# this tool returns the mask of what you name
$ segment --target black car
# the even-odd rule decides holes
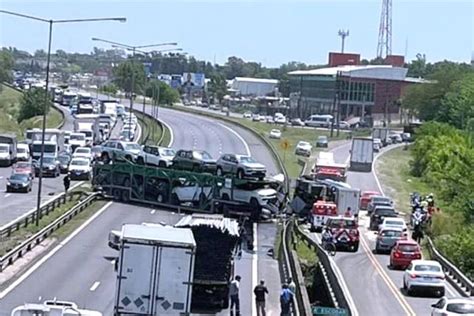
[[[328,146],[328,137],[326,136],[318,136],[316,143],[316,147],[322,147],[327,148]]]
[[[69,164],[71,160],[71,156],[69,155],[63,154],[65,155],[59,155],[58,159],[59,161],[60,172],[63,173],[67,173],[68,171]]]
[[[205,151],[197,150],[178,150],[173,160],[173,168],[176,169],[186,170],[200,172],[209,172],[214,173],[216,170],[216,160],[212,158],[210,154]]]
[[[369,227],[370,230],[378,230],[380,225],[383,223],[384,218],[391,217],[397,217],[398,213],[390,206],[377,206],[375,208],[370,216],[370,220]]]
[[[24,192],[26,193],[31,191],[32,189],[32,179],[28,174],[20,173],[13,173],[8,179],[7,177],[6,192]]]
[[[59,161],[54,158],[56,157],[43,157],[43,168],[42,172],[44,176],[48,175],[54,177],[59,177],[61,173],[60,168]],[[35,175],[39,177],[41,161],[39,160],[35,160],[34,159],[33,164],[35,168]]]

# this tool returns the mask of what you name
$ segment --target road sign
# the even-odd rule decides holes
[[[330,315],[347,316],[348,314],[346,309],[337,308],[327,307],[313,307],[312,310],[312,314],[315,315]]]
[[[289,148],[290,144],[288,140],[286,139],[284,139],[282,140],[280,145],[282,149],[286,151]]]

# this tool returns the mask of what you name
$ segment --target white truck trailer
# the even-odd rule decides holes
[[[373,138],[365,138],[359,137],[357,138],[353,138],[352,142],[349,170],[351,171],[368,172],[372,172],[373,154],[374,150],[373,149]]]
[[[115,316],[124,315],[189,315],[191,308],[191,299],[196,243],[191,229],[154,225],[155,226],[125,224],[120,233],[119,255],[114,313]]]

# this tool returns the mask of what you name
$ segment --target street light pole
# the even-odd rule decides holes
[[[45,134],[47,114],[49,99],[48,91],[49,85],[49,80],[50,64],[51,54],[52,38],[53,24],[58,23],[71,23],[88,22],[111,21],[126,22],[126,18],[121,17],[113,18],[96,18],[76,19],[58,20],[46,19],[10,11],[4,10],[0,10],[0,13],[6,14],[37,21],[44,22],[49,24],[49,28],[48,49],[46,71],[45,94],[45,102],[43,110],[42,135],[39,168],[39,177],[35,221],[37,227],[41,216],[41,196],[42,190],[43,168]]]

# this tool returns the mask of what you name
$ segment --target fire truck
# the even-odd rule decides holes
[[[325,152],[320,152],[315,164],[312,170],[312,176],[316,179],[322,180],[329,179],[342,182],[346,182],[346,177],[347,165],[345,164],[336,163],[334,160],[333,153]]]

